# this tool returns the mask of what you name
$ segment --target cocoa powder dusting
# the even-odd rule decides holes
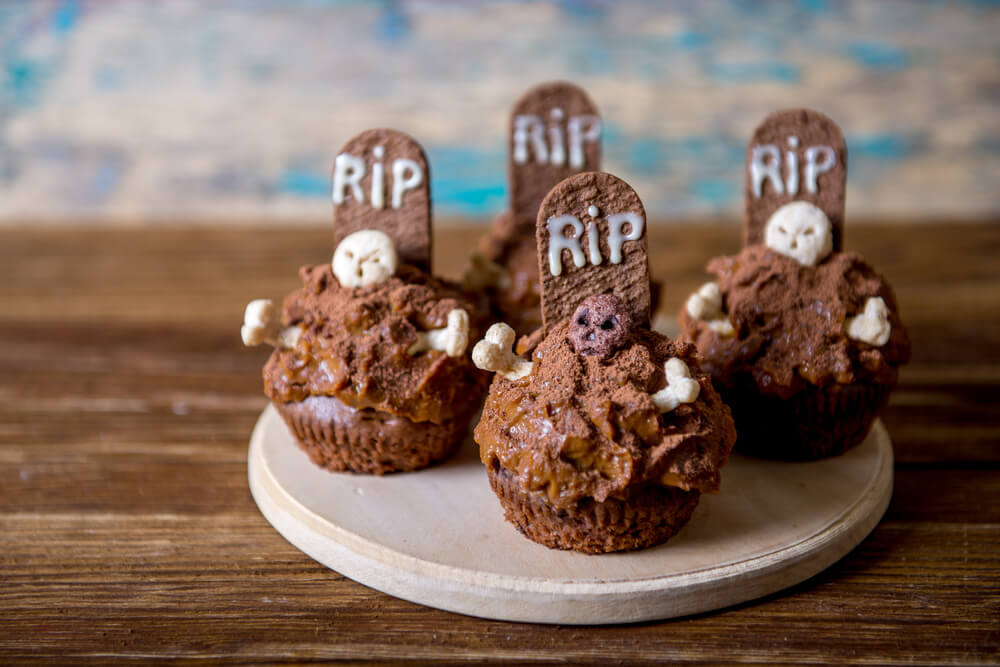
[[[821,387],[865,381],[895,385],[898,366],[909,360],[910,340],[900,319],[895,294],[884,278],[857,254],[848,252],[835,253],[815,267],[808,267],[758,244],[744,248],[738,255],[713,258],[708,264],[708,271],[717,275],[724,309],[737,334],[733,337],[720,337],[704,322],[692,319],[683,308],[680,318],[684,340],[694,342],[705,357],[704,367],[721,389],[729,389],[750,376],[764,395],[787,398],[812,385]],[[846,336],[845,320],[860,313],[868,297],[882,297],[888,307],[892,330],[889,342],[877,348]]]
[[[623,498],[636,486],[649,483],[713,492],[719,488],[719,468],[725,463],[736,437],[729,411],[712,387],[708,374],[700,372],[695,348],[644,329],[636,330],[629,342],[608,358],[577,355],[569,339],[568,320],[555,325],[534,351],[532,374],[515,382],[496,376],[475,435],[484,465],[500,465],[515,475],[523,491],[544,490],[553,506],[567,507],[587,496],[600,502],[612,497]],[[702,389],[698,400],[661,415],[649,396],[666,385],[663,364],[670,357],[679,357],[687,363]]]
[[[283,316],[285,326],[300,325],[304,330],[293,350],[275,349],[263,371],[266,394],[276,402],[300,401],[310,396],[334,396],[349,406],[360,409],[371,408],[417,421],[442,423],[475,410],[489,376],[474,367],[467,354],[453,358],[436,349],[411,356],[407,351],[417,339],[417,332],[444,327],[450,310],[461,307],[471,314],[470,341],[480,337],[484,325],[474,305],[457,288],[410,265],[401,265],[394,276],[380,285],[363,288],[341,288],[328,264],[300,268],[304,287],[285,298]]]

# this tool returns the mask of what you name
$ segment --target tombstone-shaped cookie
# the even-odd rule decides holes
[[[650,319],[650,283],[645,210],[639,197],[628,184],[609,173],[587,172],[567,178],[551,190],[541,204],[536,227],[542,300],[543,327],[547,331],[553,324],[571,316],[581,301],[593,295],[613,293],[627,305],[634,325],[648,327]]]
[[[747,150],[746,193],[746,214],[744,230],[744,245],[762,244],[765,240],[765,228],[771,216],[783,206],[792,202],[803,201],[814,205],[827,215],[833,231],[833,251],[842,249],[847,156],[846,145],[840,128],[824,114],[806,109],[793,109],[770,114],[755,130]]]
[[[428,164],[423,150],[417,142],[405,134],[390,129],[373,129],[365,131],[348,141],[335,158],[332,176],[332,196],[334,211],[334,246],[351,233],[368,228],[381,231],[393,239],[400,260],[431,272],[430,179]]]
[[[517,225],[529,231],[533,229],[540,204],[553,186],[576,173],[599,170],[601,155],[601,120],[596,107],[584,91],[575,85],[565,82],[552,82],[538,85],[526,92],[513,107],[509,123],[509,149],[508,177],[510,185],[511,213]]]

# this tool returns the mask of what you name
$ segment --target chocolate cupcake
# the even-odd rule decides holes
[[[694,342],[705,358],[704,366],[733,411],[739,433],[738,449],[752,454],[781,459],[804,460],[839,454],[863,440],[897,382],[898,367],[909,359],[910,346],[893,291],[883,278],[856,253],[833,253],[815,266],[804,265],[766,246],[749,246],[736,256],[715,258],[708,263],[708,271],[719,277],[691,298],[681,315],[682,339]]]
[[[635,192],[611,175],[587,173],[566,180],[550,192],[539,213],[539,252],[542,277],[543,333],[527,359],[513,354],[514,330],[505,324],[495,324],[472,351],[476,366],[496,372],[475,436],[491,485],[511,522],[528,538],[549,547],[595,553],[640,549],[664,542],[688,522],[702,493],[719,490],[720,468],[727,459],[736,436],[729,412],[702,370],[694,345],[676,343],[649,329],[648,269],[643,208]],[[588,218],[595,239],[586,252],[564,232],[569,228],[580,228]]]
[[[465,354],[473,305],[458,290],[410,265],[403,265],[382,282],[359,287],[343,286],[329,265],[303,267],[300,272],[304,287],[285,298],[282,324],[301,330],[294,347],[275,349],[264,368],[265,391],[312,460],[323,468],[375,474],[420,469],[448,457],[460,443],[479,405],[486,381]]]
[[[378,474],[420,469],[448,457],[463,439],[484,393],[488,376],[476,370],[465,353],[470,334],[475,336],[480,322],[476,307],[457,286],[431,276],[423,267],[429,266],[429,197],[426,191],[426,162],[418,145],[406,136],[385,129],[359,134],[338,156],[334,174],[335,234],[338,244],[331,263],[299,269],[304,287],[286,297],[280,321],[269,301],[252,301],[246,312],[243,336],[246,345],[268,342],[276,347],[263,370],[265,391],[312,462],[328,470]],[[369,156],[388,163],[395,178],[372,184],[367,166]],[[361,223],[382,229],[356,229]],[[391,198],[377,188],[391,188]]]
[[[527,334],[541,327],[540,293],[535,228],[536,215],[543,198],[554,185],[574,174],[599,169],[601,154],[601,121],[597,108],[581,88],[566,82],[550,82],[533,87],[517,101],[511,112],[508,129],[510,209],[496,218],[490,231],[481,241],[479,250],[466,273],[464,284],[469,289],[486,294],[497,317],[511,324],[519,335]]]
[[[705,285],[689,298],[680,316],[681,339],[696,343],[714,382],[733,411],[739,436],[737,449],[755,455],[786,460],[808,460],[840,454],[863,440],[897,384],[899,367],[909,359],[910,345],[892,288],[860,255],[840,251],[843,235],[843,199],[847,152],[838,127],[826,117],[813,111],[797,110],[771,115],[756,131],[748,152],[746,247],[737,255],[712,259],[707,268],[718,280]],[[800,192],[798,174],[790,175],[803,164],[803,180]],[[789,149],[782,169],[780,147]]]

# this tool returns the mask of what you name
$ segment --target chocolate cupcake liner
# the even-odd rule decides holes
[[[841,454],[863,441],[876,417],[886,407],[893,385],[886,384],[857,383],[852,385],[835,385],[825,388],[812,388],[787,399],[763,396],[754,390],[744,389],[724,394],[724,399],[731,407],[738,434],[736,449],[743,453],[764,458],[793,461],[814,460]]]
[[[514,475],[495,460],[487,467],[490,484],[505,510],[505,518],[531,540],[553,549],[570,550],[593,554],[642,549],[662,543],[671,537],[687,523],[699,501],[700,492],[649,484],[633,492],[627,500],[611,499],[599,502],[587,497],[568,509],[555,508],[548,503],[543,492],[523,492]]]
[[[458,447],[468,430],[469,418],[456,419],[442,424],[419,422],[371,409],[354,409],[333,397],[314,396],[298,402],[274,404],[298,443],[314,464],[331,471],[382,475],[388,473],[418,470],[448,458]]]

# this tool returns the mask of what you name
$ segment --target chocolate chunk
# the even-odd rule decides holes
[[[543,326],[547,332],[558,322],[571,316],[581,302],[590,296],[609,293],[616,295],[627,308],[635,327],[648,327],[650,314],[650,287],[645,210],[637,194],[627,183],[611,174],[588,172],[564,180],[547,195],[540,208],[536,226],[542,299]]]
[[[516,225],[530,235],[534,233],[534,225],[540,204],[551,188],[564,179],[576,173],[599,170],[601,155],[601,120],[596,106],[581,88],[566,82],[551,82],[538,85],[527,91],[516,103],[510,115],[508,145],[509,152],[508,173],[511,195],[511,212]]]
[[[846,142],[838,125],[821,113],[806,109],[791,109],[770,114],[756,129],[748,146],[746,174],[746,212],[744,230],[744,245],[764,244],[766,222],[778,208],[793,201],[807,201],[822,209],[831,222],[833,230],[833,248],[835,252],[842,249],[847,156]]]
[[[389,129],[372,129],[355,136],[337,154],[333,168],[334,248],[348,235],[363,228],[380,230],[392,238],[401,260],[430,273],[431,249],[430,175],[424,151],[417,142],[405,134]]]
[[[629,339],[632,332],[632,322],[630,313],[618,297],[612,294],[602,294],[589,297],[582,302],[574,313],[570,321],[568,333],[574,349],[578,354],[606,358],[626,343]]]

